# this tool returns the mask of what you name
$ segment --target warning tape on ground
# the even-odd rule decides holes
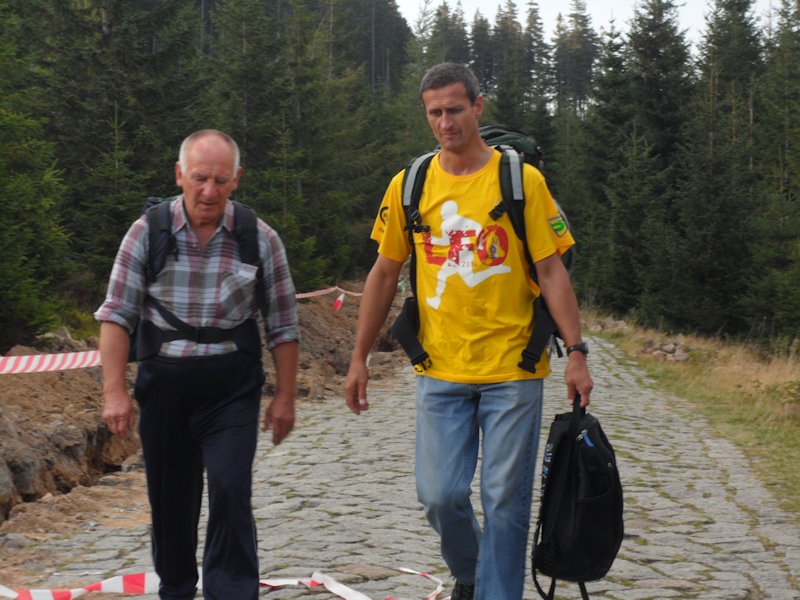
[[[0,598],[8,598],[18,600],[71,600],[93,592],[134,596],[158,593],[159,579],[155,573],[142,573],[115,576],[93,584],[72,589],[54,590],[32,589],[13,590],[0,584]],[[292,586],[304,586],[310,589],[321,586],[336,596],[348,600],[371,600],[368,596],[351,588],[320,572],[314,572],[310,578],[277,578],[260,580],[260,586],[271,590]],[[424,598],[428,600],[437,600],[443,589],[443,581],[429,574],[406,568],[398,568],[401,572],[419,575],[437,583],[437,589]],[[390,595],[383,600],[398,600]],[[199,581],[198,586],[203,584]]]
[[[101,362],[100,355],[97,350],[67,353],[13,356],[0,357],[0,375],[10,374],[48,372],[100,366]],[[349,291],[337,286],[313,292],[295,294],[298,299],[320,296],[340,291],[340,295],[334,303],[334,310],[340,310],[343,300],[343,295],[361,296],[361,293]]]

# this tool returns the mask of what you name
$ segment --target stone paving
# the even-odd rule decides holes
[[[800,599],[800,529],[756,478],[743,454],[731,444],[713,434],[685,400],[656,391],[643,372],[607,341],[592,338],[589,359],[596,386],[591,407],[615,447],[624,488],[626,536],[615,564],[605,580],[587,584],[591,597],[628,600],[675,598],[733,599]],[[263,434],[257,457],[254,504],[258,527],[262,577],[309,577],[318,570],[376,600],[390,596],[406,599],[423,599],[437,587],[421,576],[399,573],[398,566],[431,573],[446,581],[449,594],[449,577],[438,553],[437,543],[416,500],[413,477],[414,412],[412,372],[371,381],[369,411],[355,418],[338,398],[299,404],[297,429],[276,449]],[[50,542],[71,557],[58,573],[36,587],[56,587],[68,582],[90,583],[115,574],[151,571],[147,528],[119,531],[104,529]],[[555,359],[554,374],[546,387],[544,423],[547,428],[555,413],[567,410],[562,380],[563,362]],[[261,594],[270,598],[335,598],[323,589],[285,588]],[[565,599],[580,598],[575,584],[560,584],[556,596]],[[539,598],[528,574],[524,600]],[[89,598],[113,598],[106,594],[89,594]]]

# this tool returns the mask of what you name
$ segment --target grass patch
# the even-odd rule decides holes
[[[607,339],[640,364],[661,388],[687,399],[709,422],[719,434],[737,445],[751,461],[754,470],[782,507],[800,524],[800,392],[800,362],[796,353],[768,355],[742,344],[735,344],[712,338],[669,334],[618,323],[598,331],[591,325],[610,321],[588,313],[585,317],[592,333]],[[688,356],[687,360],[670,362],[654,357],[653,352],[663,343],[676,343]]]
[[[65,327],[68,329],[73,339],[79,340],[83,340],[90,337],[99,337],[99,324],[94,318],[92,313],[85,310],[82,310],[71,304],[64,302],[59,311],[59,321],[57,325]]]

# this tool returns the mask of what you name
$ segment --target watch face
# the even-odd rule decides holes
[[[584,342],[582,342],[568,347],[567,351],[568,355],[574,351],[578,351],[588,355],[588,345]]]

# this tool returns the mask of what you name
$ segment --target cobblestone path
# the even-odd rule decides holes
[[[654,391],[641,370],[606,341],[592,339],[591,367],[596,385],[591,410],[600,420],[617,453],[625,494],[626,536],[618,558],[606,579],[588,584],[592,598],[627,599],[699,598],[708,599],[800,599],[800,529],[756,478],[743,454],[728,442],[713,434],[685,400]],[[413,375],[409,370],[395,377],[371,381],[369,411],[355,418],[338,398],[300,404],[296,429],[288,440],[275,449],[263,434],[257,456],[254,505],[258,524],[262,577],[309,577],[316,569],[377,600],[390,596],[406,599],[423,599],[436,587],[430,580],[397,571],[398,566],[432,573],[450,583],[434,538],[416,501],[413,477]],[[151,571],[147,529],[120,531],[105,529],[51,542],[75,559],[41,587],[95,581],[113,574]],[[564,363],[557,360],[546,391],[544,423],[547,428],[555,413],[567,410],[561,375]],[[270,598],[335,598],[325,591],[288,588],[261,594]],[[557,598],[580,598],[575,585],[561,584]],[[524,600],[538,598],[529,575]]]

